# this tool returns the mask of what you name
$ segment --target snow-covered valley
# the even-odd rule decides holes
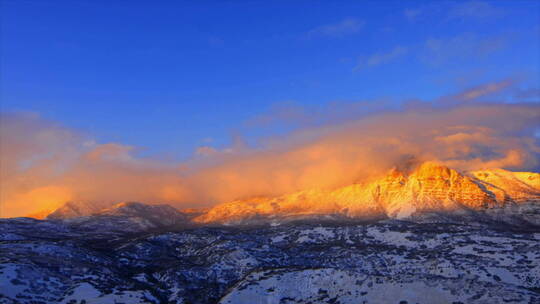
[[[338,222],[303,222],[253,226],[177,227],[136,231],[109,230],[110,224],[95,225],[91,231],[73,222],[20,219],[0,219],[1,232],[0,303],[510,303],[540,303],[540,229],[536,226],[519,226],[500,223],[470,225],[454,222],[418,222],[391,220],[370,223]],[[99,221],[111,221],[108,216]]]

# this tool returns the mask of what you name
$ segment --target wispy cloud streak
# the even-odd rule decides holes
[[[337,38],[358,33],[364,26],[365,22],[361,20],[354,18],[346,18],[339,22],[320,26],[313,29],[308,32],[307,36],[311,38],[318,37],[328,37]]]

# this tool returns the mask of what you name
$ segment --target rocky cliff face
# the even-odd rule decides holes
[[[219,222],[227,222],[231,223],[259,217],[271,217],[325,214],[338,214],[349,217],[360,218],[404,218],[427,212],[455,212],[471,210],[484,210],[505,205],[539,200],[540,196],[539,180],[540,173],[512,172],[500,169],[463,173],[432,162],[425,162],[411,172],[393,169],[385,176],[372,182],[347,186],[331,191],[319,189],[299,192],[274,198],[258,198],[235,201],[218,205],[199,217],[195,218],[196,222],[204,223]]]

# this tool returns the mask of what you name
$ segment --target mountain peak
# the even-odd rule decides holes
[[[69,201],[46,216],[47,219],[65,219],[84,216],[88,216],[98,212],[104,208],[110,206],[110,203],[105,202],[87,201]]]
[[[539,191],[537,173],[516,173],[504,170],[492,173],[464,174],[439,163],[430,161],[422,163],[409,171],[409,165],[407,171],[394,168],[383,177],[369,183],[349,185],[333,190],[301,191],[280,196],[236,201],[220,204],[210,209],[207,213],[195,218],[196,222],[238,222],[246,219],[262,217],[298,216],[328,214],[340,214],[348,217],[363,218],[385,217],[396,218],[404,218],[427,212],[451,212],[471,210],[482,210],[511,203],[535,200]],[[486,174],[492,179],[485,180]]]
[[[413,172],[413,174],[419,177],[429,177],[446,178],[448,179],[454,177],[454,178],[461,175],[456,171],[448,167],[436,162],[432,161],[426,161],[418,166]]]
[[[401,164],[394,167],[386,174],[385,179],[387,180],[407,178],[414,176],[421,179],[426,178],[454,179],[463,177],[463,175],[456,170],[452,169],[447,166],[435,161],[426,161],[421,163],[413,163],[415,164],[408,163],[404,165]]]
[[[181,212],[169,205],[164,204],[158,205],[152,205],[139,202],[122,202],[112,205],[110,203],[81,201],[73,201],[65,204],[47,216],[47,219],[63,220],[76,218],[97,216],[100,217],[119,217],[135,219],[143,219],[155,226],[164,226],[187,222],[192,215],[188,215]]]

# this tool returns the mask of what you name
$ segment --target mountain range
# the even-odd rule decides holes
[[[144,218],[153,226],[172,225],[181,222],[189,222],[197,224],[237,224],[317,218],[340,218],[366,220],[394,218],[399,219],[414,219],[429,214],[466,215],[472,212],[492,213],[496,210],[513,210],[523,205],[528,205],[540,202],[540,174],[532,172],[516,172],[500,169],[483,170],[462,173],[435,162],[425,162],[412,169],[392,169],[382,177],[368,182],[358,183],[330,190],[322,189],[310,189],[273,197],[257,197],[232,201],[220,204],[208,209],[179,211],[168,205],[149,205],[133,202],[123,202],[111,206],[103,203],[89,202],[69,202],[46,216],[47,219],[68,219],[90,216],[119,216]],[[532,219],[534,224],[540,224],[539,219]]]
[[[428,162],[410,169],[393,169],[380,178],[335,189],[311,189],[274,197],[260,197],[223,203],[208,209],[178,210],[171,206],[128,202],[116,203],[68,202],[41,220],[26,217],[0,219],[0,304],[62,303],[79,304],[124,303],[243,304],[262,303],[277,304],[431,303],[540,303],[540,177],[538,173],[515,172],[499,169],[468,172],[460,172],[436,163]]]

